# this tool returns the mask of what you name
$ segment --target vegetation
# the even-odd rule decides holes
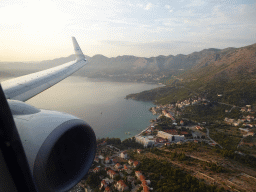
[[[233,134],[228,134],[224,132],[221,132],[216,129],[210,131],[210,137],[218,143],[224,148],[228,150],[235,150],[237,149],[237,145],[238,145],[242,137],[241,136],[231,135]]]
[[[173,167],[169,162],[161,161],[154,159],[145,158],[141,160],[141,165],[136,169],[141,171],[148,176],[151,181],[152,186],[155,192],[167,192],[178,191],[185,192],[190,191],[205,192],[210,191],[208,192],[220,191],[224,191],[224,189],[223,188],[219,189],[214,185],[207,185],[203,182],[179,169]]]
[[[244,154],[244,155],[239,154],[232,150],[220,149],[216,149],[215,151],[219,153],[224,157],[226,157],[234,160],[239,162],[243,164],[245,164],[250,167],[256,168],[256,158],[252,156]]]
[[[242,140],[246,143],[255,143],[256,145],[256,136],[248,136],[246,137]]]
[[[150,149],[150,152],[155,154],[159,156],[162,156],[167,157],[171,160],[182,161],[186,161],[185,164],[190,164],[194,161],[199,161],[198,163],[203,165],[203,166],[205,170],[207,166],[211,171],[213,171],[218,173],[222,172],[226,172],[225,168],[216,164],[216,163],[209,162],[205,162],[197,160],[194,159],[190,157],[185,155],[185,153],[181,152],[177,153],[175,150],[174,152],[168,151],[159,150],[155,148],[154,149]],[[198,144],[196,145],[187,145],[185,148],[188,147],[192,147],[192,146],[196,147],[201,146]],[[175,147],[171,147],[174,148],[176,148]],[[179,146],[175,146],[177,147]],[[182,147],[184,148],[184,146]]]
[[[100,172],[98,173],[91,172],[93,173],[90,173],[86,181],[86,185],[87,183],[90,187],[94,188],[98,188],[101,182],[99,175],[100,177]]]
[[[225,169],[221,166],[217,165],[216,163],[206,162],[205,163],[210,169],[210,170],[218,173],[225,172]]]
[[[217,80],[209,82],[206,87],[205,91],[208,93],[207,98],[212,101],[224,102],[238,106],[244,106],[248,104],[256,104],[255,97],[256,99],[256,84],[255,80],[245,79],[241,79],[241,78],[237,80],[232,80],[224,82],[218,82]],[[216,95],[221,93],[223,97],[219,97]]]
[[[194,105],[186,107],[183,111],[182,119],[183,118],[187,118],[195,122],[201,122],[216,123],[216,121],[224,121],[222,120],[226,117],[236,119],[238,119],[242,117],[242,113],[241,113],[239,108],[233,108],[231,111],[231,107],[223,104],[220,104],[216,102],[212,102],[208,103],[199,105]],[[228,112],[225,111],[227,110]]]
[[[170,155],[170,159],[173,160],[183,161],[186,160],[190,160],[190,157],[187,156],[183,153],[172,152],[168,152],[161,150],[156,149],[158,148],[152,148],[154,149],[149,149],[150,152],[159,156],[161,156]]]
[[[159,88],[141,92],[142,93],[132,94],[129,95],[125,98],[130,98],[138,100],[154,101],[155,103],[160,104],[176,103],[177,101],[184,100],[191,97],[196,96],[205,96],[209,100],[213,102],[219,102],[226,103],[231,105],[242,106],[249,104],[256,105],[256,82],[255,80],[245,76],[239,76],[235,78],[231,79],[227,79],[218,77],[210,79],[206,76],[200,77],[194,81],[188,80],[187,82],[183,82],[171,81],[173,83],[169,83],[164,87]]]
[[[99,139],[98,138],[97,143],[101,143],[105,141],[108,145],[113,145],[118,148],[122,150],[129,149],[129,148],[133,148],[137,149],[140,148],[144,148],[143,145],[140,144],[136,142],[135,137],[129,138],[122,141],[121,140],[120,138],[107,138],[109,137],[105,138]]]

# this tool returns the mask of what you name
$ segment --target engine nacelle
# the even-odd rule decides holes
[[[32,106],[25,103],[13,100],[8,100],[8,103],[12,112],[16,126],[20,136],[28,161],[31,172],[39,191],[67,191],[79,182],[87,173],[94,159],[96,148],[96,138],[94,132],[88,124],[74,116],[64,113],[47,110],[40,110]]]

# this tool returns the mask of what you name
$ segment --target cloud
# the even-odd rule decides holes
[[[117,46],[121,46],[138,47],[143,47],[148,46],[152,47],[152,46],[156,48],[164,48],[177,47],[181,47],[192,43],[193,42],[185,41],[161,41],[143,42],[134,42],[126,41],[108,40],[103,40],[105,41],[100,41],[104,44],[108,44]],[[194,42],[193,43],[194,45]]]
[[[152,3],[148,3],[144,9],[147,10],[151,10],[149,9],[153,8],[153,4]]]
[[[141,3],[137,4],[136,3],[136,7],[143,8],[143,4],[139,4]]]
[[[170,5],[165,5],[165,8],[169,10],[170,14],[171,13],[173,12],[173,8],[172,10]]]
[[[196,49],[196,51],[200,51],[205,48],[208,48],[205,44],[204,42],[181,41],[176,40],[172,41],[161,41],[141,42],[120,41],[113,41],[109,40],[107,41],[102,41],[102,43],[106,45],[105,46],[109,45],[114,46],[119,49],[121,50],[125,50],[125,55],[129,54],[147,57],[152,57],[162,55],[169,55],[184,54],[188,54],[192,52]]]
[[[201,6],[205,4],[205,1],[203,0],[191,0],[191,2],[185,6],[190,7],[197,7]]]
[[[137,44],[134,42],[125,41],[111,40],[102,40],[101,43],[106,44],[108,44],[116,46],[133,46]]]
[[[172,7],[169,5],[165,5],[165,8],[170,9]]]

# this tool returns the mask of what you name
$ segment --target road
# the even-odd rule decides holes
[[[222,150],[223,148],[223,147],[212,139],[210,138],[209,134],[209,130],[210,129],[206,128],[207,132],[207,136],[211,141],[217,145],[219,145]]]

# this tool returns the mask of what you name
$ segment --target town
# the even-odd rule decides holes
[[[254,112],[251,106],[247,105],[236,109],[242,118],[231,118],[228,114],[235,110],[235,106],[230,106],[226,109],[222,109],[227,116],[221,121],[216,119],[214,123],[205,121],[199,122],[191,119],[183,118],[187,108],[195,106],[210,106],[211,102],[205,98],[197,97],[178,102],[174,104],[158,105],[150,109],[151,112],[159,115],[156,119],[152,119],[150,126],[135,136],[127,140],[121,142],[120,139],[110,138],[102,139],[98,140],[98,147],[94,162],[87,179],[83,179],[77,186],[87,191],[102,191],[106,192],[115,191],[125,191],[142,192],[155,191],[155,187],[159,187],[153,173],[146,169],[147,162],[156,163],[160,165],[164,162],[168,162],[176,167],[185,171],[187,177],[194,177],[199,180],[193,185],[198,185],[198,190],[210,188],[217,191],[241,191],[242,189],[249,191],[255,190],[256,171],[244,166],[237,166],[244,161],[246,151],[241,149],[245,146],[255,146],[254,140],[248,144],[248,138],[254,138],[255,132],[255,124]],[[239,142],[236,144],[234,154],[230,155],[226,155],[228,147],[217,141],[215,135],[210,133],[211,127],[217,125],[222,124],[222,126],[234,129],[239,136]],[[226,157],[238,158],[241,162],[228,161]],[[159,177],[164,178],[164,176]]]

